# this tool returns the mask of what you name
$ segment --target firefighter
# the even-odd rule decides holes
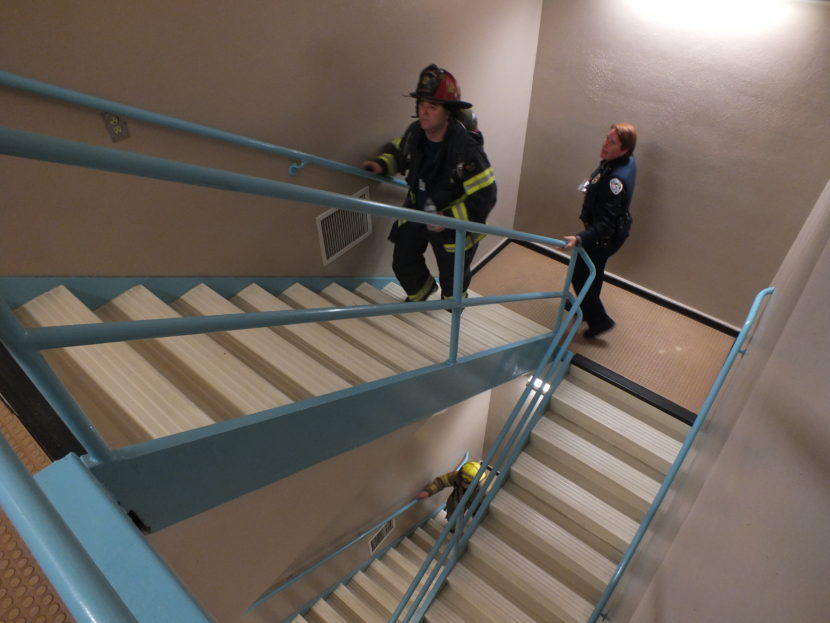
[[[408,127],[402,136],[386,144],[376,158],[362,162],[361,167],[378,174],[392,176],[398,174],[405,176],[409,188],[403,207],[425,211],[434,211],[438,214],[463,220],[484,223],[496,202],[497,189],[494,174],[483,148],[483,138],[481,132],[468,130],[464,124],[475,120],[475,116],[461,113],[472,105],[462,100],[458,83],[450,72],[432,63],[421,72],[416,89],[408,95],[415,99],[417,120]],[[400,219],[394,223],[388,238],[394,243],[393,270],[410,301],[424,301],[439,287],[427,267],[424,255],[428,246],[432,247],[437,261],[442,298],[452,298],[455,234],[453,230]],[[469,232],[464,242],[464,267],[462,292],[466,293],[470,280],[470,264],[483,234]]]
[[[448,487],[453,487],[446,503],[446,515],[449,519],[481,467],[482,463],[474,459],[463,464],[460,469],[440,475],[424,487],[424,491],[418,492],[417,499],[424,499],[431,496]],[[482,485],[486,478],[486,474],[477,482],[476,490]],[[468,508],[476,494],[475,491],[467,501],[466,508]]]

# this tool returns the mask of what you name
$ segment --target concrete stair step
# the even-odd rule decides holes
[[[404,372],[428,366],[434,363],[419,353],[405,346],[398,340],[373,328],[371,324],[360,318],[353,318],[322,323],[328,328],[345,340],[362,349],[399,372]],[[331,307],[331,303],[321,296],[295,282],[280,294],[280,298],[296,308],[313,309]]]
[[[305,617],[309,623],[350,623],[350,621],[336,610],[332,605],[325,600],[319,599],[314,605],[305,615]]]
[[[419,331],[414,327],[395,316],[387,315],[366,318],[365,321],[376,329],[384,332],[407,347],[419,353],[434,363],[444,362],[448,357],[448,350],[445,344],[431,336]],[[371,302],[339,285],[332,282],[319,293],[333,304],[343,306],[360,306],[373,304]]]
[[[316,323],[301,323],[271,328],[277,333],[352,384],[366,383],[397,374],[395,370]],[[231,302],[235,304],[246,311],[284,311],[294,309],[286,303],[256,284],[251,284],[231,298]]]
[[[493,575],[499,579],[498,590],[509,597],[515,603],[520,604],[536,621],[559,620],[569,623],[584,623],[590,616],[593,610],[593,605],[544,570],[499,539],[482,525],[469,541],[468,555],[476,559],[481,565],[486,566]]]
[[[569,370],[567,377],[569,381],[591,392],[596,396],[600,397],[667,435],[682,443],[685,439],[690,429],[689,425],[626,391],[573,364]]]
[[[209,334],[214,340],[288,395],[294,400],[301,400],[349,388],[350,384],[290,342],[268,328],[258,328]],[[183,316],[203,316],[244,313],[241,309],[204,284],[200,284],[187,292],[170,305]]]
[[[357,594],[349,589],[347,585],[341,585],[326,599],[335,610],[352,623],[384,623],[388,620],[375,610]]]
[[[485,328],[495,326],[500,327],[501,336],[511,342],[531,338],[550,333],[550,329],[536,323],[501,305],[485,305],[468,308],[464,313],[469,320]],[[479,294],[472,291],[468,291],[469,298],[482,298]]]
[[[597,435],[663,474],[667,473],[682,445],[679,441],[657,430],[635,417],[566,379],[561,382],[551,400],[551,409],[581,427]]]
[[[413,312],[398,315],[401,320],[411,325],[417,330],[438,340],[445,346],[449,344],[450,328],[450,315],[445,313],[445,317],[436,317],[420,312]],[[378,304],[399,303],[402,301],[385,291],[376,288],[363,282],[356,290],[357,293],[373,303]],[[464,329],[463,324],[459,337],[458,351],[461,357],[485,350],[490,347]]]
[[[290,403],[291,399],[205,334],[200,334],[133,341],[130,344],[206,412],[216,419],[226,419],[262,411]],[[177,318],[182,316],[147,289],[139,285],[130,289],[97,309],[98,316],[107,321],[141,320],[163,318]]]
[[[348,584],[349,588],[376,612],[382,615],[383,620],[387,620],[398,606],[399,600],[392,593],[376,582],[368,575],[364,572],[359,572],[352,577]]]
[[[478,307],[475,309],[487,309],[500,324],[505,324],[511,326],[514,331],[525,338],[529,338],[545,334],[551,332],[551,328],[538,323],[518,313],[503,305],[490,305],[482,307]],[[483,296],[471,290],[467,290],[470,297],[480,297]]]
[[[464,562],[460,562],[453,569],[447,579],[446,584],[435,600],[457,612],[464,613],[464,620],[471,621],[493,623],[533,623],[537,621],[499,591],[499,587],[493,586],[485,581]]]
[[[43,351],[43,354],[99,433],[111,447],[120,447],[209,425],[215,421],[126,343],[109,343]],[[102,323],[100,319],[64,286],[59,286],[22,305],[14,312],[22,324],[31,327]]]
[[[531,434],[530,446],[538,450],[557,463],[562,464],[579,474],[581,481],[585,481],[604,491],[618,499],[621,504],[631,517],[638,519],[645,513],[659,490],[660,483],[611,454],[604,451],[571,430],[562,426],[550,417],[541,417]]]
[[[462,316],[460,331],[461,335],[470,335],[486,349],[497,348],[514,341],[502,336],[497,325],[490,326],[486,323],[482,324],[480,318],[476,317],[476,322],[469,320],[467,315],[473,310],[466,310]],[[422,312],[427,316],[442,322],[446,322],[448,327],[452,317],[445,309]],[[401,301],[406,297],[402,288],[396,283],[391,283],[384,286],[383,291]]]
[[[528,453],[524,452],[519,455],[510,472],[510,479],[550,506],[584,527],[620,552],[624,552],[637,530],[638,523],[607,503],[533,458]]]
[[[510,543],[525,555],[550,572],[587,599],[597,600],[613,574],[616,565],[555,521],[521,501],[503,488],[494,499],[484,524],[488,530],[501,537],[508,532],[511,536]]]

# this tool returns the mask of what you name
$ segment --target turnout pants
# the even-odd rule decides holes
[[[393,261],[393,272],[407,294],[407,301],[424,301],[433,289],[434,280],[427,266],[424,255],[428,245],[432,247],[438,266],[442,298],[451,298],[453,290],[453,274],[455,254],[444,249],[444,242],[448,240],[447,230],[440,232],[429,231],[423,223],[407,222],[402,225],[395,224],[389,238],[394,242]],[[476,244],[465,252],[463,267],[463,277],[462,292],[466,292],[471,279],[470,268],[477,246]]]

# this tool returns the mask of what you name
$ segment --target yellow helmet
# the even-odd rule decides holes
[[[481,461],[468,461],[461,467],[459,471],[461,479],[465,482],[468,483],[472,482],[481,467]],[[483,482],[483,476],[479,483]]]

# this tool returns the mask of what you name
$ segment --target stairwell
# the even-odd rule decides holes
[[[486,517],[425,616],[427,621],[546,621],[585,622],[654,497],[685,436],[687,425],[572,366],[509,473],[509,480],[493,501]],[[445,361],[451,314],[435,311],[352,319],[47,350],[45,356],[109,446],[118,448],[339,391]],[[389,303],[401,302],[403,292],[393,283],[380,290],[365,282],[351,291],[333,283],[316,293],[297,283],[277,294],[253,283],[226,299],[202,282],[167,304],[146,286],[134,286],[93,311],[63,285],[48,291],[14,310],[19,320],[28,327]],[[388,621],[445,524],[444,517],[433,518],[293,620],[297,622]],[[459,357],[548,334],[549,330],[501,306],[466,308],[459,337]]]
[[[425,620],[437,622],[586,622],[638,527],[682,443],[689,426],[574,366],[553,396],[550,408],[536,425],[525,448],[513,465],[508,481],[491,503],[488,514],[469,542],[468,548],[425,615]],[[376,597],[388,592],[400,599],[440,533],[445,519],[433,518],[309,610],[293,619],[294,623],[387,621],[397,602]],[[383,591],[367,591],[360,586],[364,575],[374,578]]]

